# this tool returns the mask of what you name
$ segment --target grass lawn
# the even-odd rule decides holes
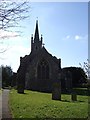
[[[35,119],[40,118],[87,118],[88,114],[88,96],[82,96],[78,95],[77,98],[78,100],[76,102],[72,102],[70,98],[72,96],[68,95],[62,95],[61,99],[63,100],[61,101],[52,100],[52,95],[49,93],[42,93],[33,91],[29,91],[27,90],[26,89],[25,94],[18,94],[16,90],[11,90],[10,93],[10,97],[9,102],[10,106],[13,116],[13,118],[37,118]]]

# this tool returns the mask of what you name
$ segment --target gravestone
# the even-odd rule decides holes
[[[24,94],[24,91],[25,81],[23,73],[21,72],[19,76],[17,74],[17,92],[21,94]]]
[[[71,100],[73,101],[77,101],[77,94],[74,92],[72,92],[71,95]]]
[[[19,86],[17,90],[18,93],[23,94],[24,94],[24,88],[21,86]]]
[[[52,100],[61,100],[61,83],[60,82],[58,83],[54,83],[52,93]]]

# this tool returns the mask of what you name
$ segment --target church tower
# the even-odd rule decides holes
[[[42,48],[42,39],[43,39],[41,34],[41,40],[39,37],[38,22],[38,20],[36,20],[36,25],[34,37],[33,39],[33,35],[32,33],[31,40],[31,52],[36,51]]]

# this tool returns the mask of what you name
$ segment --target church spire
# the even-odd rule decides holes
[[[34,39],[35,41],[39,41],[39,35],[38,24],[38,20],[36,20],[36,26]]]
[[[41,34],[41,38],[39,40],[39,35],[38,24],[38,20],[36,20],[36,25],[34,39],[33,38],[33,34],[31,37],[31,52],[41,49],[42,47],[43,38]]]

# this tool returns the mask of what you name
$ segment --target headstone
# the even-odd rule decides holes
[[[19,86],[17,90],[18,93],[23,94],[24,94],[24,88],[21,86]]]
[[[54,83],[52,93],[52,100],[61,100],[61,84],[59,83]]]
[[[73,101],[77,101],[77,94],[74,92],[72,92],[71,95],[71,100]]]
[[[17,92],[21,94],[24,94],[24,79],[23,75],[18,76],[20,77],[17,76]]]

